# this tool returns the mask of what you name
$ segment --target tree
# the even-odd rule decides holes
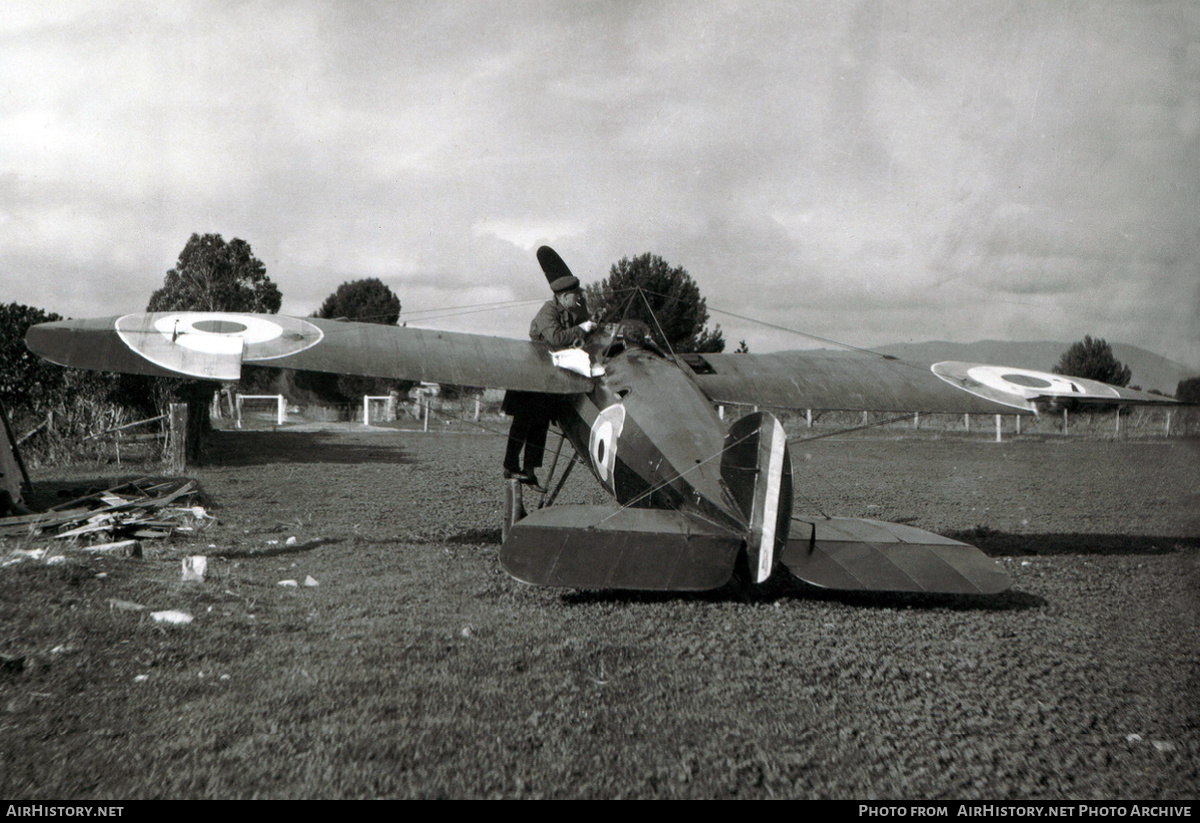
[[[218,234],[193,234],[180,254],[175,267],[167,272],[163,287],[152,293],[147,311],[211,311],[277,313],[281,304],[281,294],[278,288],[267,276],[264,264],[254,256],[249,243],[237,238],[228,243]]]
[[[1200,403],[1200,376],[1182,380],[1178,382],[1175,394],[1175,399],[1182,402],[1193,403]]]
[[[398,321],[401,309],[401,302],[388,286],[376,278],[367,278],[343,283],[336,291],[327,298],[314,316],[321,318],[335,319],[339,318],[394,326]]]
[[[367,278],[342,283],[325,301],[313,316],[328,319],[341,319],[385,325],[397,325],[402,303],[388,286],[377,278]],[[322,399],[334,403],[356,402],[364,395],[384,395],[394,390],[404,394],[414,385],[411,381],[399,381],[368,377],[311,372],[297,372],[295,383],[298,388],[312,392]]]
[[[647,253],[633,259],[624,258],[612,267],[608,277],[601,282],[589,285],[586,290],[587,299],[593,318],[599,322],[614,322],[625,319],[637,319],[647,323],[656,342],[677,352],[722,352],[725,344],[719,324],[712,331],[704,328],[709,317],[705,301],[693,279],[682,267],[672,267],[659,256]]]
[[[64,369],[31,353],[25,345],[25,336],[31,325],[63,319],[59,315],[14,302],[0,308],[0,401],[11,410],[23,407],[38,408],[46,399],[60,393],[64,380]]]
[[[1052,369],[1054,373],[1099,381],[1122,387],[1127,386],[1131,379],[1131,370],[1115,359],[1110,345],[1103,339],[1086,336],[1083,340],[1072,344]]]

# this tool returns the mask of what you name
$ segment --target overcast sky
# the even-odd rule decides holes
[[[920,340],[1077,340],[1085,334],[1135,344],[1200,369],[1200,5],[1192,2],[601,2],[57,2],[9,0],[0,13],[0,297],[78,318],[142,310],[193,231],[246,239],[284,295],[284,313],[309,314],[344,280],[378,276],[400,296],[409,323],[520,337],[547,290],[533,251],[550,243],[585,282],[600,279],[620,257],[652,251],[695,277],[732,349],[741,338],[755,351],[807,347],[807,340],[721,314],[721,310],[861,346]],[[519,300],[538,301],[497,311],[442,314],[440,309]]]

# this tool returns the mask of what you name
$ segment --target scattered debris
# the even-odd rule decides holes
[[[94,535],[109,538],[166,538],[176,531],[195,531],[216,519],[190,499],[200,493],[195,481],[183,479],[160,479],[145,477],[68,501],[41,513],[0,518],[0,537],[23,537],[44,534],[63,539]]]
[[[207,564],[207,560],[206,556],[190,556],[183,559],[182,564],[182,580],[185,582],[203,582],[205,576]]]
[[[177,532],[195,532],[216,520],[192,499],[201,494],[195,481],[184,479],[160,479],[144,477],[83,495],[39,513],[0,518],[0,539],[18,539],[42,536],[59,541],[69,549],[113,556],[140,557],[144,554],[142,540],[166,538]],[[0,564],[5,566],[26,560],[41,560],[48,564],[62,563],[65,559],[59,553],[51,557],[47,548],[12,549]]]
[[[137,603],[114,598],[109,599],[110,608],[123,611],[144,611],[146,607]]]
[[[297,587],[298,585],[297,581],[293,579],[286,579],[278,582],[278,585],[284,587]]]
[[[0,560],[0,567],[7,566],[27,560],[40,560],[46,555],[46,548],[28,549],[14,549],[8,558]]]
[[[304,583],[304,586],[309,587],[316,587],[320,585],[317,580],[310,576],[306,576]]]
[[[151,615],[155,622],[182,625],[188,624],[193,621],[193,616],[185,612],[174,610],[168,610],[164,611],[152,612]]]

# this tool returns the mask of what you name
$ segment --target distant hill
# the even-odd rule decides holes
[[[957,343],[941,341],[919,343],[893,344],[872,349],[906,360],[920,362],[933,362],[948,360],[998,364],[1050,372],[1071,343],[1046,341],[1026,342],[1000,341],[980,341],[972,343]],[[1198,375],[1197,371],[1136,346],[1119,343],[1111,343],[1115,358],[1132,370],[1131,385],[1146,390],[1154,389],[1173,396],[1179,381]]]

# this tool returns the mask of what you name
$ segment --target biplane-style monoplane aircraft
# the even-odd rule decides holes
[[[32,352],[61,365],[93,370],[236,381],[244,364],[526,391],[558,396],[556,420],[561,432],[616,503],[604,506],[558,505],[537,509],[511,526],[499,552],[503,567],[516,578],[534,584],[591,589],[704,590],[722,587],[736,576],[750,583],[763,583],[780,567],[808,584],[835,589],[985,594],[1006,590],[1010,582],[1000,565],[972,546],[910,526],[860,519],[792,516],[794,480],[785,431],[774,414],[758,410],[725,426],[716,404],[912,413],[1036,413],[1040,404],[1061,400],[1153,404],[1170,399],[1087,380],[1023,369],[954,362],[921,366],[878,355],[846,356],[829,352],[682,355],[662,351],[644,332],[644,324],[607,323],[584,347],[599,376],[585,376],[555,366],[548,344],[470,334],[312,318],[204,312],[172,312],[53,322],[31,327],[25,340]],[[570,272],[556,253],[544,246],[537,255],[549,279]]]

